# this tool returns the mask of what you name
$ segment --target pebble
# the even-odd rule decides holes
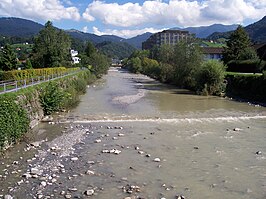
[[[152,161],[156,162],[160,162],[161,161],[160,158],[156,158]]]
[[[44,181],[43,181],[39,184],[44,187],[48,184]]]
[[[241,129],[239,128],[234,128],[233,131],[241,131]]]
[[[70,199],[72,196],[70,194],[66,194],[65,197],[66,199]]]
[[[123,137],[125,135],[123,133],[119,133],[118,135],[119,137]]]
[[[6,195],[5,194],[4,199],[12,199],[14,198],[10,195]]]
[[[139,154],[144,154],[144,152],[142,151],[138,151]]]
[[[257,155],[262,155],[262,152],[261,151],[257,151],[256,154]]]
[[[44,172],[36,168],[31,168],[30,173],[33,175],[40,175]]]
[[[95,140],[95,143],[101,143],[101,141],[102,140],[99,139]]]
[[[184,199],[186,198],[182,195],[178,195],[174,198],[179,199]]]
[[[77,161],[78,159],[78,157],[73,157],[72,156],[71,161]]]
[[[68,188],[68,190],[73,192],[77,191],[77,188],[73,187],[75,188]]]
[[[29,178],[33,177],[32,176],[31,174],[27,173],[26,173],[22,175],[22,177]]]
[[[94,194],[94,190],[92,189],[88,189],[90,190],[87,190],[83,193],[87,196],[92,196]]]
[[[88,170],[86,172],[87,175],[94,175],[96,173],[94,171]]]

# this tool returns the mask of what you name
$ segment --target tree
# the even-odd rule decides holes
[[[224,48],[224,53],[223,60],[226,64],[227,63],[232,60],[239,60],[241,59],[241,55],[243,55],[243,52],[247,50],[246,49],[250,47],[251,43],[248,34],[247,34],[242,26],[238,26],[238,27],[230,36],[228,41],[226,42],[227,46],[227,47]]]
[[[54,27],[53,28],[52,22],[48,21],[45,25],[44,29],[41,30],[36,38],[35,37],[33,51],[33,56],[32,58],[34,67],[42,68],[53,67],[66,66],[70,65],[71,61],[70,52],[71,41],[69,36],[61,30],[59,30]]]
[[[225,75],[226,68],[222,62],[215,60],[208,60],[202,64],[200,68],[196,73],[196,90],[202,94],[209,95],[221,95],[221,94],[225,89],[224,79]]]
[[[6,71],[13,70],[17,68],[17,60],[16,55],[12,50],[10,45],[5,45],[1,52],[0,59],[0,69],[4,71]]]

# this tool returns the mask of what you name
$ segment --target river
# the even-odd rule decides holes
[[[111,68],[106,76],[87,88],[87,93],[82,97],[79,105],[68,113],[54,115],[54,121],[49,123],[42,123],[21,143],[14,146],[1,158],[0,173],[0,198],[8,197],[21,198],[106,198],[131,199],[135,198],[156,199],[160,198],[217,199],[266,199],[266,108],[246,103],[237,102],[229,99],[210,96],[200,96],[194,95],[188,91],[161,84],[145,76],[132,74],[120,69]]]

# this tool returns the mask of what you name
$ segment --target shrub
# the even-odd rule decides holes
[[[261,60],[256,59],[253,59],[249,60],[234,60],[230,61],[227,65],[228,65],[227,71],[234,72],[251,73],[253,73],[260,72],[262,68],[263,68],[265,63],[260,61]]]
[[[61,109],[66,96],[66,94],[63,90],[58,84],[57,82],[50,81],[44,88],[41,88],[40,97],[40,102],[43,108],[45,115],[49,115],[52,113]]]
[[[199,93],[207,95],[219,95],[224,91],[225,87],[224,81],[225,73],[225,67],[222,62],[221,62],[214,60],[211,60],[204,62],[201,67],[196,73],[196,89]]]
[[[9,94],[5,94],[0,96],[0,145],[0,149],[2,149],[5,145],[13,143],[25,133],[26,133],[29,127],[29,119],[26,112],[21,106],[16,103],[16,100],[14,96]]]

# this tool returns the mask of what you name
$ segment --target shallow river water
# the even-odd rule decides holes
[[[155,198],[176,198],[205,199],[266,199],[266,108],[246,103],[242,103],[223,98],[192,95],[190,92],[161,84],[145,76],[130,74],[125,71],[111,68],[108,74],[87,89],[87,93],[81,97],[81,102],[77,107],[68,113],[55,116],[55,124],[41,123],[35,130],[35,134],[26,142],[42,141],[36,145],[30,146],[25,143],[18,144],[7,152],[5,157],[1,158],[0,173],[0,198],[8,194],[16,198],[87,198],[85,190],[93,190],[92,198]],[[34,176],[34,172],[30,172],[33,167],[42,172]],[[30,173],[31,176],[21,177],[24,173]]]

